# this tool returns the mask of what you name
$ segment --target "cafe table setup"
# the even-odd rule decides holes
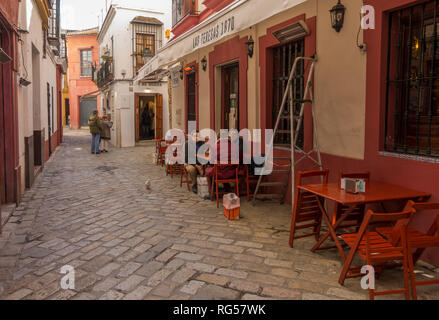
[[[412,297],[416,299],[416,285],[422,285],[439,283],[437,280],[420,283],[415,281],[413,265],[420,256],[420,250],[433,246],[439,246],[439,214],[437,220],[437,226],[433,225],[427,233],[423,233],[409,226],[410,222],[420,209],[439,209],[439,204],[427,203],[432,194],[385,182],[370,180],[369,174],[362,173],[346,175],[336,182],[329,182],[329,170],[316,171],[298,172],[296,181],[295,198],[293,209],[290,234],[290,247],[294,246],[294,240],[307,237],[315,237],[316,243],[310,251],[336,248],[344,264],[343,270],[339,281],[342,285],[347,277],[352,277],[362,275],[355,267],[351,267],[353,259],[357,255],[364,260],[365,264],[376,266],[378,275],[386,268],[393,265],[387,262],[402,261],[395,266],[403,266],[405,284],[404,289],[390,290],[380,292],[370,289],[370,298],[380,295],[391,294],[405,294],[406,299],[410,298],[409,282],[410,282]],[[386,212],[383,203],[393,202],[402,201],[407,204],[403,211],[395,213]],[[366,212],[366,205],[381,205],[380,213],[376,213],[370,210]],[[335,204],[334,214],[329,215],[328,204],[329,200]],[[354,227],[355,231],[348,234],[336,233],[341,230],[347,230],[348,227]],[[334,246],[325,247],[321,246],[327,240],[333,240]],[[328,228],[326,233],[321,232],[321,227],[323,220]],[[343,248],[347,245],[350,249],[348,257]],[[308,233],[298,233],[298,230],[312,230]],[[412,249],[418,249],[416,253],[412,256]],[[305,183],[311,179],[313,183]],[[321,183],[315,183],[318,178]],[[351,222],[345,227],[345,222]]]

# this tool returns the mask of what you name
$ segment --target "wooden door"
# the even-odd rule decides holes
[[[139,95],[135,95],[135,136],[136,142],[139,142],[140,140],[140,99]]]
[[[161,94],[157,94],[156,97],[156,102],[155,119],[156,123],[155,126],[155,137],[158,138],[162,138],[163,136],[163,97]]]

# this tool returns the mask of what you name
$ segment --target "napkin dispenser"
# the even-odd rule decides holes
[[[344,189],[346,192],[356,194],[367,191],[366,190],[366,183],[364,179],[359,179],[344,178],[341,182],[341,189]]]

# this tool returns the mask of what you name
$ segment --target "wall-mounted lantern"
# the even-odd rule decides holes
[[[181,67],[180,72],[180,79],[183,80],[184,78],[184,72],[183,67]]]
[[[204,56],[202,60],[201,59],[202,67],[203,71],[206,71],[207,69],[207,62],[208,62],[205,56]]]
[[[247,47],[247,53],[250,58],[252,58],[254,53],[254,41],[251,35],[250,37],[246,43]]]
[[[330,10],[331,20],[332,27],[339,33],[342,28],[344,23],[344,19],[346,8],[341,2],[341,0],[338,0],[338,3]]]

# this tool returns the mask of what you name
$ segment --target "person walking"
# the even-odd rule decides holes
[[[92,133],[91,149],[91,153],[94,154],[100,154],[99,148],[100,140],[100,135],[102,128],[102,126],[101,119],[99,118],[97,110],[94,110],[88,121],[88,125],[90,130],[91,135]]]
[[[101,122],[102,126],[101,135],[101,152],[103,152],[107,153],[108,151],[109,140],[111,139],[111,129],[113,125],[113,122],[109,121],[108,115],[104,115]]]

